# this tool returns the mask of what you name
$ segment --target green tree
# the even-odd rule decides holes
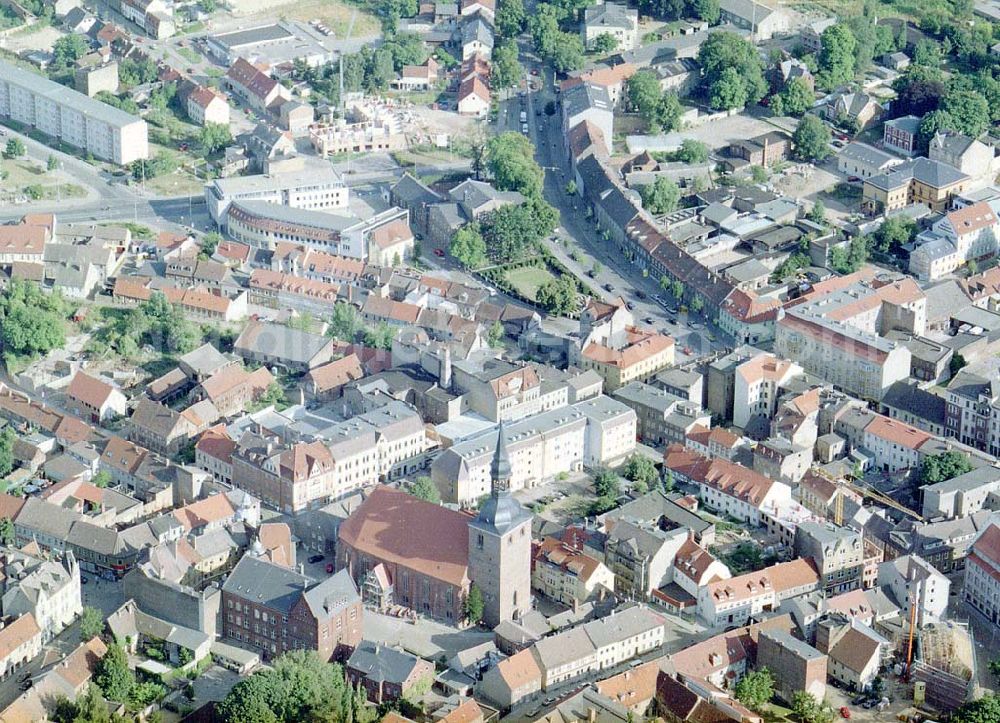
[[[655,74],[650,70],[643,68],[634,73],[626,82],[626,94],[629,106],[637,112],[647,123],[654,132],[659,129],[659,106],[662,95],[660,84]]]
[[[601,468],[594,473],[594,484],[595,494],[599,497],[606,497],[616,499],[620,496],[620,484],[618,475],[614,472],[605,468]]]
[[[924,458],[921,464],[919,477],[922,484],[929,485],[948,480],[971,471],[972,466],[967,457],[956,451],[950,450],[934,455],[929,455]]]
[[[832,138],[829,128],[816,115],[807,115],[800,120],[793,135],[793,142],[796,155],[803,160],[814,161],[821,161],[830,154],[830,145]]]
[[[872,234],[876,247],[883,252],[893,252],[914,240],[918,231],[915,221],[906,217],[890,217]]]
[[[206,123],[199,132],[199,142],[203,150],[206,155],[211,155],[230,145],[232,138],[228,124],[216,123]]]
[[[110,473],[105,470],[100,470],[91,480],[91,484],[99,488],[106,488],[111,484],[112,480]]]
[[[805,691],[797,691],[793,694],[792,707],[792,711],[796,718],[802,723],[815,723],[819,714],[820,707],[814,695]]]
[[[87,53],[88,47],[83,35],[73,34],[69,34],[61,37],[55,41],[52,48],[52,52],[54,57],[53,62],[54,65],[65,68],[71,66],[80,58]]]
[[[769,89],[764,77],[762,61],[755,46],[735,33],[722,31],[710,34],[699,50],[698,60],[702,67],[702,81],[713,106],[724,109],[736,108],[759,101]]]
[[[504,41],[495,48],[492,55],[491,74],[490,79],[492,87],[501,90],[516,86],[523,76],[523,70],[518,58],[518,47],[513,41]]]
[[[534,158],[534,147],[526,137],[516,132],[506,132],[490,139],[485,146],[486,166],[499,190],[513,190],[521,192],[525,197],[535,197],[540,195],[544,173]]]
[[[672,91],[665,91],[661,97],[657,107],[657,118],[659,126],[666,131],[677,130],[680,126],[680,119],[683,112],[683,107],[680,102],[678,95]]]
[[[672,295],[675,299],[679,300],[683,298],[685,292],[685,288],[683,283],[678,279],[674,279],[671,283],[670,290]]]
[[[603,55],[608,54],[616,50],[618,46],[618,40],[610,33],[602,33],[593,40],[591,48],[594,52]]]
[[[955,376],[959,371],[967,365],[967,361],[962,354],[954,353],[949,363],[949,371],[951,376]]]
[[[203,257],[207,259],[214,255],[217,249],[219,244],[222,240],[222,236],[217,232],[212,231],[205,234],[201,240],[199,256]]]
[[[550,314],[557,315],[566,315],[576,308],[577,289],[575,280],[570,275],[562,275],[556,278],[549,279],[540,286],[536,293],[536,302]]]
[[[14,430],[9,425],[4,427],[2,432],[0,432],[0,477],[5,477],[13,471],[15,465],[13,453],[13,448],[16,437]]]
[[[677,160],[689,164],[699,164],[707,161],[709,157],[709,148],[705,143],[691,138],[687,138],[682,141],[681,147],[677,152]]]
[[[406,491],[413,496],[425,501],[436,504],[440,504],[441,499],[439,490],[430,477],[424,476],[419,476],[406,487]]]
[[[5,353],[17,356],[30,357],[44,354],[65,344],[64,322],[65,312],[61,296],[57,293],[49,295],[42,292],[34,282],[12,280],[0,297],[0,335]]]
[[[472,583],[463,605],[465,615],[467,620],[473,624],[477,624],[482,620],[484,612],[484,602],[482,592],[476,583]]]
[[[704,308],[704,302],[701,296],[694,296],[691,301],[690,306],[691,311],[697,314],[701,312]]]
[[[778,96],[780,103],[780,110],[774,109],[776,114],[783,114],[796,117],[802,116],[805,112],[811,108],[816,96],[804,79],[797,77],[790,80]]]
[[[14,522],[9,517],[0,518],[0,544],[8,547],[13,546],[16,538]]]
[[[636,454],[631,457],[626,464],[623,470],[623,474],[625,478],[631,481],[641,483],[645,485],[647,489],[653,486],[659,478],[659,474],[654,463],[646,457]]]
[[[711,25],[715,25],[719,20],[721,15],[720,0],[690,0],[689,7],[692,14]]]
[[[918,65],[936,68],[940,65],[942,58],[941,47],[939,43],[928,38],[921,38],[916,42],[913,52],[913,62]]]
[[[826,209],[821,200],[816,200],[810,210],[808,216],[809,220],[822,225],[826,225]]]
[[[994,694],[987,694],[977,700],[965,704],[952,714],[950,719],[952,723],[995,723],[1000,720],[1000,697]]]
[[[465,269],[475,269],[487,265],[486,246],[477,224],[472,223],[460,228],[454,235],[448,249],[449,254],[461,264]]]
[[[735,695],[738,700],[752,710],[759,712],[764,710],[774,694],[774,678],[766,667],[748,673],[740,679],[735,688]]]
[[[495,17],[496,27],[501,37],[508,38],[513,38],[520,34],[526,27],[527,17],[524,6],[523,0],[503,0],[497,8]]]
[[[712,106],[724,110],[742,109],[749,104],[749,98],[745,81],[739,70],[735,68],[726,68],[720,74],[718,78],[709,91],[709,100]]]
[[[970,90],[966,91],[949,92],[945,97],[941,108],[951,116],[953,124],[952,129],[976,139],[989,127],[991,120],[990,110],[987,101],[980,93]]]
[[[503,206],[482,216],[479,229],[483,239],[488,257],[498,263],[505,263],[520,258],[537,244],[543,236],[551,232],[557,220],[554,214],[554,209],[541,199],[535,199],[524,204]]]
[[[488,330],[487,335],[487,343],[493,348],[502,348],[505,331],[503,326],[499,321],[495,321]]]
[[[52,720],[56,723],[120,723],[121,718],[112,716],[106,701],[101,695],[98,686],[92,683],[88,685],[82,695],[78,696],[74,702],[64,696],[60,696],[56,698]]]
[[[585,59],[585,50],[581,39],[577,33],[560,32],[556,39],[556,44],[548,58],[555,70],[562,73],[568,73],[583,67]]]
[[[364,334],[364,345],[377,349],[389,350],[392,346],[392,342],[396,336],[397,328],[390,326],[385,322],[380,322],[375,328],[366,330]]]
[[[328,334],[336,339],[350,343],[354,343],[363,327],[363,323],[358,308],[345,301],[337,301],[332,312]]]
[[[681,193],[679,188],[675,182],[666,176],[658,176],[654,183],[644,187],[641,194],[643,207],[654,214],[662,214],[674,211],[677,207]]]
[[[838,273],[843,274],[853,273],[862,267],[868,259],[869,249],[869,237],[859,234],[852,238],[847,248],[839,245],[831,249],[829,266]]]
[[[102,692],[104,696],[111,700],[119,702],[126,702],[136,682],[134,673],[129,666],[126,655],[121,646],[116,643],[112,643],[104,657],[97,664],[94,680]]]
[[[59,166],[59,162],[54,155],[49,155],[47,159],[46,165],[47,171],[51,172],[56,170]]]
[[[9,159],[18,158],[26,154],[26,146],[20,138],[13,137],[8,140],[5,146],[3,156]]]
[[[97,636],[101,635],[104,629],[104,617],[101,611],[91,606],[86,606],[82,608],[79,624],[79,632],[81,642],[86,642]]]
[[[939,70],[935,68],[928,68],[916,65],[910,65],[893,83],[893,89],[897,92],[897,97],[893,102],[893,111],[902,115],[913,114],[921,117],[930,112],[937,109],[946,92],[946,88]]]
[[[818,60],[820,72],[820,81],[825,87],[830,88],[852,81],[855,76],[855,71],[857,40],[849,27],[845,24],[838,23],[828,27],[821,35],[821,48]]]
[[[992,660],[988,663],[988,670],[997,680],[1000,684],[1000,658]]]
[[[550,57],[561,34],[559,28],[559,11],[552,4],[541,4],[536,6],[535,11],[528,19],[528,28],[532,37],[534,48],[543,58]]]
[[[929,142],[938,131],[953,130],[956,128],[956,124],[949,112],[939,109],[926,114],[920,122],[918,133],[918,145],[926,148]]]
[[[573,196],[577,194],[578,188],[575,180],[570,179],[567,183],[564,189],[566,194],[569,196]]]

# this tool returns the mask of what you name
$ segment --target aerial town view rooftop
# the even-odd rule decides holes
[[[1000,0],[0,0],[0,723],[890,723],[1000,723]]]

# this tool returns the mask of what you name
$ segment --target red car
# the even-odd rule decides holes
[[[433,251],[434,255],[438,257],[444,257],[445,253],[443,249],[439,248],[435,248]]]
[[[851,719],[851,713],[848,707],[842,706],[839,710],[840,716],[845,719]]]
[[[325,568],[328,574],[332,574],[334,571],[334,564],[332,563],[328,563]]]

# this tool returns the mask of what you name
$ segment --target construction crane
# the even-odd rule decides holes
[[[907,646],[906,667],[904,673],[906,682],[909,682],[911,678],[911,672],[913,648],[916,626],[917,594],[917,587],[915,584],[910,593],[910,619]]]
[[[912,510],[890,497],[867,485],[863,487],[843,479],[836,479],[828,473],[820,468],[815,468],[811,470],[836,485],[841,485],[863,497],[867,497],[901,512],[919,521],[924,521],[923,516]],[[834,517],[834,522],[839,525],[843,525],[843,495],[838,494],[835,500]]]

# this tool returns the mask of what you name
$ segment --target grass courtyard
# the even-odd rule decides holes
[[[536,299],[538,290],[545,283],[556,278],[547,268],[540,266],[525,266],[520,268],[507,270],[505,275],[510,284],[524,297],[532,300]]]

